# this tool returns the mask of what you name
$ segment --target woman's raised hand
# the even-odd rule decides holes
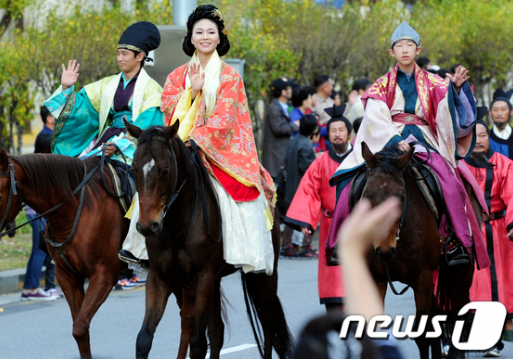
[[[204,84],[205,78],[205,72],[201,73],[201,66],[198,64],[192,64],[189,70],[189,74],[191,82],[192,88],[192,97],[195,98],[198,93],[202,90]]]
[[[63,91],[70,87],[71,87],[77,82],[79,75],[78,70],[79,72],[80,64],[75,60],[70,60],[68,64],[68,65],[67,69],[63,63],[62,66],[63,72],[61,78],[62,89]]]

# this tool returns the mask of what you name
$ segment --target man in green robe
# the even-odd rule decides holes
[[[131,164],[136,146],[135,141],[127,136],[123,119],[143,129],[152,126],[163,126],[163,114],[160,110],[162,87],[144,71],[144,62],[153,60],[147,57],[150,51],[158,48],[160,41],[160,34],[156,26],[149,22],[138,22],[127,28],[121,37],[117,47],[117,59],[121,72],[85,86],[78,93],[74,93],[74,86],[79,76],[80,64],[75,60],[69,61],[67,69],[63,64],[63,73],[61,79],[61,85],[45,103],[46,106],[56,119],[55,128],[51,145],[53,153],[83,158],[101,153],[102,147],[106,145],[106,156],[123,161],[118,148]]]

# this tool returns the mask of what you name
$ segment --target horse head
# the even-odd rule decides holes
[[[15,219],[17,215],[21,210],[21,195],[19,187],[17,184],[16,176],[14,166],[10,161],[9,157],[5,150],[1,148],[0,153],[0,220],[0,230],[2,230],[6,223]]]
[[[125,125],[130,135],[138,139],[138,145],[134,155],[132,166],[135,178],[136,187],[139,198],[139,217],[136,227],[139,232],[146,237],[157,236],[162,230],[162,224],[168,199],[173,195],[178,185],[178,162],[186,149],[184,144],[177,136],[178,129],[180,124],[178,120],[174,125],[167,127],[151,127],[144,131],[138,127],[125,121]]]
[[[405,153],[396,146],[390,146],[375,154],[372,153],[366,143],[362,141],[362,154],[367,166],[367,182],[363,192],[362,196],[368,198],[371,203],[372,207],[376,207],[390,197],[393,196],[400,198],[404,205],[405,197],[405,185],[403,173],[413,156],[414,149],[412,146],[409,151]],[[390,229],[389,234],[385,237],[375,241],[373,244],[375,253],[379,260],[383,262],[390,262],[396,253],[397,239],[401,221],[397,221]]]

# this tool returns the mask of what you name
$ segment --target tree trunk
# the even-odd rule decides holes
[[[3,121],[0,121],[0,148],[2,148],[7,151],[8,151],[7,145],[5,139],[5,138],[3,135],[5,124]],[[3,114],[5,110],[5,107],[2,105],[0,105],[0,114]]]
[[[19,156],[20,155],[22,154],[23,142],[23,138],[24,128],[17,120],[16,125],[16,127],[18,136],[17,141],[17,148],[16,152]]]

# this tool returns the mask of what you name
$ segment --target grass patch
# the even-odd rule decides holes
[[[0,241],[0,271],[21,268],[25,268],[32,250],[32,230],[30,225],[27,225],[17,230],[14,238],[9,238],[8,236],[2,237]],[[22,210],[16,219],[16,226],[27,221],[26,213]]]

